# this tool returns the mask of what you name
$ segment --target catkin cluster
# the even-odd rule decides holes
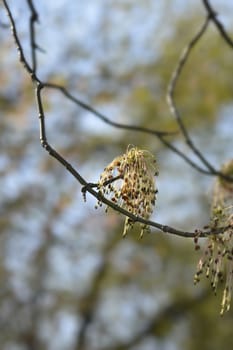
[[[126,153],[115,158],[104,170],[100,177],[98,184],[99,191],[102,194],[113,202],[134,215],[147,220],[150,216],[152,214],[155,203],[157,190],[155,185],[154,176],[157,175],[156,166],[156,162],[152,154],[147,151],[139,149],[135,147],[128,147]],[[126,216],[123,236],[133,227],[134,221],[127,217]],[[140,236],[142,236],[144,232],[149,230],[148,226],[141,223],[141,232]],[[98,205],[103,204],[98,201]]]
[[[218,177],[215,184],[213,194],[211,216],[211,228],[214,229],[222,227],[227,227],[222,234],[213,234],[208,237],[202,258],[199,261],[194,279],[194,283],[199,282],[201,274],[205,271],[206,277],[210,277],[211,284],[214,291],[216,293],[219,282],[225,282],[225,286],[223,294],[220,313],[222,314],[230,309],[230,305],[232,296],[233,280],[233,184]],[[233,175],[233,160],[226,163],[222,168],[222,172],[227,175]]]

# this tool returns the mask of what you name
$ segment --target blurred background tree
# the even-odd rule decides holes
[[[122,217],[112,211],[106,216],[103,209],[94,210],[95,200],[87,194],[87,204],[83,202],[80,185],[53,159],[44,152],[40,145],[37,113],[31,81],[18,61],[14,41],[10,34],[6,12],[1,4],[0,13],[0,40],[1,44],[0,67],[0,120],[1,228],[0,260],[0,342],[2,350],[48,349],[53,350],[129,350],[212,349],[232,349],[232,311],[219,318],[221,289],[215,297],[206,281],[194,288],[193,278],[198,255],[191,240],[162,234],[156,230],[139,241],[139,231],[136,227],[125,239],[121,238],[123,223]],[[191,39],[203,20],[205,13],[202,2],[134,0],[95,0],[68,2],[64,0],[53,2],[42,0],[34,4],[41,20],[36,27],[36,41],[43,50],[37,51],[38,73],[42,80],[61,84],[78,96],[117,122],[135,124],[158,130],[175,131],[177,126],[169,111],[165,98],[167,86],[182,49]],[[116,156],[124,152],[129,143],[154,153],[158,161],[160,172],[158,180],[159,193],[153,220],[186,230],[193,230],[209,222],[211,190],[214,178],[200,174],[160,143],[154,136],[117,129],[105,124],[90,113],[74,105],[57,91],[48,89],[43,93],[49,142],[91,182],[95,182],[106,165]],[[176,92],[176,98],[189,131],[205,155],[218,168],[232,156],[232,114],[233,110],[232,51],[211,25],[203,38],[195,48],[182,74]],[[28,30],[30,12],[26,1],[9,2],[26,56],[30,58],[30,46]],[[233,5],[226,1],[215,0],[213,5],[228,31],[232,30]],[[178,134],[172,141],[191,157],[191,153]]]

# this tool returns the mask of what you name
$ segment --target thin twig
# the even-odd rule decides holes
[[[205,7],[208,13],[210,20],[214,23],[218,30],[220,34],[226,43],[233,49],[233,41],[228,34],[225,29],[222,23],[218,20],[217,15],[217,14],[213,8],[208,0],[203,0],[204,7]]]
[[[147,133],[158,136],[168,136],[177,134],[177,132],[168,132],[153,130],[143,127],[132,125],[123,124],[112,121],[101,113],[86,103],[76,98],[67,91],[64,87],[57,84],[52,83],[48,82],[43,82],[43,87],[51,88],[59,90],[69,99],[77,104],[84,109],[89,111],[96,116],[106,123],[115,127],[123,129]],[[20,40],[17,33],[15,22],[6,0],[2,0],[5,6],[11,23],[12,31],[13,36],[15,40],[17,49],[19,53],[19,59],[23,64],[28,73],[31,75],[32,79],[38,83],[42,83],[41,82],[35,71],[36,64],[35,47],[32,50],[32,68],[27,61],[25,56],[23,50]],[[34,30],[31,33],[30,40],[32,45],[37,47],[35,43]],[[33,15],[30,20],[32,23],[32,20],[35,21],[35,15]],[[32,1],[28,0],[30,3]]]
[[[163,225],[159,223],[152,221],[143,219],[142,217],[136,216],[109,200],[100,193],[93,189],[93,184],[89,184],[73,167],[70,163],[69,163],[54,149],[50,145],[47,140],[46,133],[45,123],[44,121],[45,117],[43,108],[43,104],[41,95],[41,91],[43,86],[40,82],[37,86],[36,93],[39,113],[40,125],[40,131],[41,129],[40,137],[41,143],[43,147],[48,153],[62,164],[79,182],[84,188],[86,193],[87,191],[94,196],[98,200],[110,207],[114,210],[130,218],[132,222],[136,222],[144,224],[149,226],[154,227],[165,233],[170,233],[178,236],[192,238],[196,237],[197,233],[179,230],[176,229],[167,225]],[[210,230],[197,230],[201,232],[199,237],[205,237],[214,232]],[[216,229],[215,234],[223,232],[226,228],[222,228]]]
[[[3,2],[7,12],[11,25],[12,34],[15,41],[16,45],[19,55],[19,60],[23,65],[27,72],[32,76],[34,73],[26,59],[18,36],[15,23],[13,17],[6,0],[3,0]]]
[[[209,163],[202,153],[202,152],[197,149],[190,137],[176,104],[174,94],[175,96],[175,90],[183,69],[188,60],[190,54],[192,50],[197,43],[201,38],[206,31],[210,20],[210,16],[207,16],[204,22],[199,30],[192,39],[189,43],[184,49],[180,57],[177,65],[174,71],[173,71],[171,79],[168,86],[167,96],[167,100],[170,110],[172,114],[175,118],[183,135],[186,142],[189,147],[199,159],[207,169],[205,170],[201,167],[192,161],[190,161],[190,158],[179,153],[182,158],[194,168],[200,172],[209,175],[219,176],[227,181],[233,182],[233,177],[228,176],[217,170]],[[171,148],[170,146],[167,147]]]
[[[38,14],[32,1],[33,0],[27,0],[28,6],[30,10],[31,14],[29,23],[30,25],[30,43],[31,51],[32,69],[35,74],[36,74],[37,69],[37,65],[36,50],[38,47],[36,43],[35,36],[35,23],[39,21],[39,19]]]
[[[135,131],[140,132],[142,132],[150,134],[157,136],[171,136],[177,134],[177,132],[158,131],[147,128],[134,125],[124,124],[118,123],[111,120],[103,114],[95,109],[93,107],[86,103],[75,97],[64,87],[60,86],[60,85],[48,82],[44,82],[43,84],[45,87],[60,90],[62,94],[75,103],[84,109],[90,112],[107,124],[112,126],[116,128]]]
[[[208,175],[218,175],[222,177],[226,180],[232,181],[233,179],[222,174],[218,171],[213,172],[203,168],[190,159],[187,155],[165,139],[165,136],[168,136],[176,134],[176,132],[166,132],[162,131],[152,130],[151,129],[133,125],[127,125],[119,123],[112,121],[101,113],[93,108],[93,107],[75,97],[69,93],[67,89],[62,86],[52,83],[48,82],[44,82],[43,85],[49,88],[53,88],[59,90],[69,99],[81,107],[87,110],[107,124],[117,128],[146,133],[154,135],[167,147],[172,151],[179,156],[188,164],[201,173]],[[33,80],[40,83],[40,80],[28,63],[24,55],[23,50],[18,37],[14,20],[5,0],[3,0],[7,10],[10,20],[12,26],[13,36],[15,39],[16,45],[20,55],[20,60],[23,64],[26,69],[30,74]]]
[[[6,0],[3,0],[3,3],[6,9],[11,25],[12,34],[15,41],[19,56],[19,60],[22,64],[31,77],[32,80],[35,81],[40,82],[39,78],[37,77],[36,73],[32,68],[28,62],[24,54],[24,52],[17,33],[16,26],[15,22],[10,9],[8,5]]]
[[[36,100],[38,108],[40,124],[40,139],[42,147],[71,173],[85,189],[89,193],[112,209],[130,218],[134,222],[138,222],[155,228],[165,233],[168,233],[183,237],[187,237],[191,238],[196,237],[197,232],[191,232],[179,230],[176,229],[167,225],[163,225],[134,215],[106,198],[100,193],[94,190],[92,186],[76,171],[70,163],[65,159],[53,148],[51,146],[47,140],[46,132],[45,117],[41,92],[44,87],[48,87],[61,90],[66,95],[68,94],[66,90],[60,86],[49,83],[42,83],[27,61],[24,54],[22,46],[18,37],[14,20],[6,0],[2,0],[6,9],[11,23],[13,36],[15,40],[17,48],[19,52],[20,60],[32,78],[34,82],[37,82],[36,91]],[[205,237],[213,233],[217,234],[226,230],[226,227],[222,227],[215,230],[214,232],[210,230],[197,230],[199,233],[199,237]],[[162,132],[152,131],[148,129],[148,131],[160,137],[164,136]],[[81,102],[80,105],[93,112],[93,108]],[[111,121],[110,124],[123,128],[122,125]],[[133,126],[135,131],[143,131],[140,127]],[[100,115],[100,117],[104,120],[104,116]],[[69,98],[73,100],[74,98],[70,96]],[[79,103],[80,101],[75,103]]]
[[[175,118],[184,137],[187,144],[190,148],[202,162],[207,168],[211,173],[216,173],[216,171],[213,167],[205,158],[202,154],[195,146],[190,137],[185,125],[184,124],[179,111],[176,105],[175,98],[174,99],[175,90],[183,69],[189,57],[190,53],[193,48],[197,43],[205,32],[208,26],[209,22],[209,17],[207,17],[204,22],[200,29],[197,33],[189,43],[184,49],[180,57],[177,65],[174,71],[173,71],[171,79],[168,86],[167,97],[167,101],[170,108],[171,112]]]
[[[181,151],[173,144],[165,139],[166,136],[171,136],[177,134],[177,132],[167,132],[155,130],[138,126],[118,123],[113,121],[92,107],[71,94],[66,88],[60,85],[48,82],[44,82],[43,85],[45,87],[55,89],[60,91],[63,95],[76,104],[86,110],[90,112],[94,115],[107,124],[120,129],[124,129],[132,131],[141,132],[151,134],[157,137],[160,141],[163,144],[172,151],[184,160],[188,164],[195,169],[201,173],[212,176],[214,175],[218,175],[228,180],[230,177],[225,176],[225,175],[218,171],[214,172],[200,166],[191,159],[183,152]]]
[[[163,144],[172,151],[176,154],[188,164],[193,168],[199,172],[203,174],[212,176],[214,175],[212,171],[207,170],[207,169],[202,167],[198,164],[196,163],[183,152],[180,150],[170,142],[169,142],[162,136],[161,135],[160,139]]]

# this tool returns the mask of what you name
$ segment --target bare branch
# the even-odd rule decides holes
[[[176,105],[174,96],[179,77],[180,77],[183,69],[188,59],[190,53],[192,49],[196,44],[205,32],[208,26],[209,22],[208,16],[200,29],[190,42],[184,49],[181,55],[177,65],[174,71],[173,71],[171,79],[168,87],[167,96],[167,101],[170,108],[171,112],[175,118],[184,137],[187,144],[208,169],[212,172],[215,172],[215,170],[203,156],[199,150],[195,147],[192,141],[184,124],[179,111]]]
[[[209,16],[209,19],[214,23],[220,34],[226,43],[233,49],[233,41],[228,34],[225,29],[222,23],[218,20],[217,15],[217,14],[213,8],[208,0],[203,0],[203,4],[207,11]]]
[[[42,146],[47,152],[64,166],[79,182],[83,187],[83,192],[88,192],[94,196],[98,200],[110,207],[114,210],[130,218],[134,222],[145,224],[149,226],[154,227],[165,233],[170,233],[179,236],[193,238],[197,236],[197,232],[190,232],[186,231],[178,230],[169,226],[160,224],[156,222],[150,221],[134,215],[106,198],[100,193],[94,190],[95,184],[90,184],[74,169],[72,165],[65,160],[56,150],[51,147],[47,140],[46,133],[45,121],[45,117],[42,100],[41,91],[43,87],[43,83],[38,83],[36,91],[37,100],[39,113],[40,125],[40,138]],[[205,231],[199,230],[199,237],[205,237],[211,234],[213,231]],[[222,232],[226,228],[220,228],[214,233],[218,233]]]
[[[220,173],[216,171],[215,173],[200,166],[190,159],[186,154],[181,151],[170,142],[165,139],[166,136],[171,136],[177,134],[177,132],[167,132],[154,130],[138,126],[118,123],[111,120],[107,117],[92,107],[71,94],[66,88],[60,85],[48,82],[44,82],[43,85],[44,87],[51,88],[58,90],[66,97],[73,102],[84,109],[90,112],[101,120],[107,124],[112,126],[116,128],[129,130],[131,131],[142,132],[146,133],[151,134],[157,137],[160,141],[162,143],[172,151],[183,159],[187,163],[192,167],[201,173],[208,175],[219,175]]]
[[[177,134],[177,132],[167,132],[154,130],[147,128],[134,125],[130,125],[118,123],[111,120],[107,117],[86,103],[75,97],[65,88],[57,84],[52,83],[48,82],[43,82],[44,87],[56,89],[61,91],[62,94],[75,103],[84,109],[90,112],[96,116],[101,120],[107,124],[112,126],[116,128],[134,131],[138,132],[142,132],[154,135],[158,137],[165,136],[171,136]]]
[[[201,151],[198,150],[191,139],[184,123],[181,116],[175,101],[175,90],[183,69],[188,60],[191,52],[194,47],[201,38],[206,31],[210,20],[210,16],[207,16],[204,22],[199,30],[188,44],[184,49],[180,57],[177,65],[175,69],[172,74],[171,79],[168,86],[167,96],[167,100],[170,110],[172,114],[175,118],[184,137],[186,143],[203,164],[206,167],[207,171],[203,171],[204,169],[200,167],[190,160],[187,156],[182,158],[186,160],[189,164],[197,170],[203,173],[211,175],[219,176],[227,180],[232,182],[233,178],[229,176],[224,175],[219,171],[214,168],[204,156]]]
[[[164,136],[170,134],[165,132],[155,131],[146,128],[142,128],[137,126],[125,125],[113,122],[95,110],[90,106],[73,97],[64,87],[48,82],[42,83],[35,73],[36,61],[34,61],[32,69],[25,57],[24,52],[17,33],[15,22],[6,0],[3,0],[4,5],[8,14],[11,24],[13,37],[14,37],[19,54],[20,60],[34,82],[37,82],[36,91],[36,100],[38,108],[40,124],[40,140],[43,148],[72,174],[84,188],[83,192],[88,192],[98,200],[110,207],[116,211],[131,219],[131,221],[141,223],[155,228],[165,233],[168,233],[183,237],[187,237],[191,238],[196,237],[198,232],[198,237],[205,237],[213,233],[217,234],[226,230],[226,227],[215,229],[217,230],[197,230],[193,232],[178,230],[172,227],[148,220],[143,219],[142,217],[136,216],[109,200],[102,195],[102,194],[95,190],[93,184],[89,184],[73,167],[66,159],[53,148],[51,146],[47,140],[46,132],[45,117],[42,98],[42,89],[46,87],[60,90],[65,96],[87,110],[88,110],[110,125],[120,128],[130,129],[130,130],[147,132],[155,135],[172,150],[186,160],[191,166],[192,162],[188,158],[173,146],[164,140]],[[178,66],[171,83],[170,90],[170,101],[172,107],[174,105],[173,96],[177,78],[184,64],[187,59],[186,56],[201,35],[207,25],[208,21],[206,20],[205,24],[202,28],[202,30],[189,46],[186,53]],[[178,114],[178,122],[184,135],[188,134]],[[218,173],[210,166],[210,172],[213,175]],[[35,42],[34,34],[33,33],[31,42]],[[192,149],[196,150],[192,144],[191,142]],[[174,107],[175,115],[176,113],[176,107]],[[187,139],[190,143],[188,135]],[[195,166],[197,170],[199,168]],[[206,173],[202,170],[203,173]]]
[[[35,23],[39,21],[39,19],[38,14],[32,1],[33,0],[27,0],[28,5],[31,12],[30,21],[29,20],[30,26],[30,43],[31,51],[32,69],[36,75],[37,67],[36,50],[38,47],[35,40]]]
[[[16,45],[19,55],[19,59],[22,64],[33,80],[39,81],[38,77],[35,76],[35,72],[31,67],[26,58],[24,54],[24,52],[17,33],[16,26],[15,22],[9,7],[6,0],[3,0],[3,3],[6,9],[11,25],[12,34],[15,41]]]
[[[180,157],[187,163],[192,167],[201,173],[213,176],[213,172],[201,167],[189,158],[186,154],[181,151],[170,142],[165,139],[166,136],[171,136],[177,134],[177,132],[167,132],[154,130],[147,128],[142,127],[133,125],[128,125],[115,122],[111,120],[107,117],[92,107],[71,94],[66,88],[60,85],[48,82],[44,82],[42,86],[49,88],[53,88],[59,90],[63,95],[76,104],[86,110],[89,111],[101,120],[107,124],[117,128],[129,130],[131,131],[142,132],[154,135],[168,148]]]
[[[32,10],[32,14],[30,18],[30,38],[32,57],[32,68],[27,61],[19,38],[17,33],[16,26],[15,22],[6,0],[2,0],[5,6],[9,17],[12,29],[12,33],[15,40],[17,49],[19,53],[19,58],[22,63],[27,71],[31,76],[34,81],[41,83],[40,79],[36,74],[36,65],[37,67],[35,49],[39,47],[37,45],[35,42],[35,37],[34,22],[38,20],[38,15],[35,9],[31,0],[28,0],[29,5]],[[132,125],[123,124],[112,121],[89,105],[70,94],[64,87],[57,84],[52,83],[48,82],[44,82],[42,85],[45,87],[51,88],[59,90],[70,100],[74,102],[81,107],[86,110],[87,110],[99,118],[106,123],[114,127],[122,129],[129,130],[151,134],[157,136],[157,137],[174,135],[178,132],[168,132],[153,130],[148,128]]]
[[[196,163],[183,152],[171,143],[166,140],[165,139],[162,135],[160,138],[160,139],[163,144],[172,151],[185,161],[188,164],[193,168],[199,172],[203,174],[213,176],[213,172],[210,171],[200,166]]]
[[[148,128],[132,125],[123,124],[115,122],[111,120],[107,117],[86,103],[73,96],[67,89],[60,85],[48,82],[44,82],[42,87],[52,88],[60,90],[62,94],[75,103],[84,109],[87,110],[107,124],[117,128],[133,131],[147,133],[155,136],[167,147],[172,151],[179,156],[188,164],[195,169],[201,173],[212,176],[217,175],[222,176],[225,180],[233,181],[233,179],[221,174],[221,172],[206,169],[201,167],[193,161],[183,152],[178,149],[170,142],[165,139],[165,136],[172,136],[178,132],[168,132],[153,130]],[[26,59],[19,39],[17,34],[16,27],[13,17],[5,0],[3,0],[5,6],[11,23],[13,35],[20,56],[20,60],[34,81],[41,83],[41,82],[36,73],[30,66]],[[35,43],[34,32],[31,35],[31,43],[39,48]],[[37,19],[35,14],[31,16],[31,21]],[[35,49],[32,48],[32,55],[35,55]],[[34,68],[36,67],[36,63],[34,63]]]

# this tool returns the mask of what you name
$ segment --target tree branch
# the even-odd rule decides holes
[[[35,26],[36,22],[39,22],[39,17],[32,0],[27,0],[28,6],[30,10],[31,14],[29,22],[30,30],[30,39],[31,55],[32,67],[32,71],[36,74],[37,69],[37,65],[36,50],[38,47],[35,40]]]
[[[117,128],[133,131],[147,133],[155,136],[167,147],[172,151],[179,156],[188,164],[196,170],[201,173],[207,175],[214,176],[218,175],[229,181],[233,181],[231,177],[226,176],[220,172],[215,170],[214,171],[203,168],[196,163],[191,159],[183,152],[181,151],[170,142],[165,139],[166,136],[171,136],[176,134],[178,132],[170,132],[153,130],[151,129],[134,125],[130,125],[118,123],[111,120],[107,117],[95,109],[91,106],[75,97],[64,87],[50,82],[43,82],[43,87],[51,88],[59,90],[64,96],[78,105],[84,109],[87,110],[107,124]],[[27,71],[31,76],[33,81],[35,81],[40,84],[41,82],[35,71],[36,63],[35,47],[39,49],[35,42],[35,34],[34,30],[35,29],[31,30],[30,39],[31,45],[33,46],[31,50],[33,59],[32,60],[34,69],[30,67],[30,66],[25,57],[20,41],[18,37],[14,20],[6,0],[2,0],[6,8],[12,27],[13,36],[15,40],[18,51],[20,56],[20,60],[23,64]],[[30,19],[31,25],[32,27],[34,23],[38,18],[38,16],[33,5],[32,0],[28,0],[29,2],[29,6],[32,12]]]
[[[203,0],[203,4],[208,13],[209,19],[214,23],[220,34],[226,43],[233,49],[233,41],[228,34],[225,29],[222,23],[218,20],[217,15],[217,14],[213,8],[208,0]]]
[[[95,110],[90,106],[73,97],[65,88],[55,84],[47,82],[43,83],[37,75],[35,70],[36,66],[36,55],[34,59],[32,68],[25,58],[24,52],[17,33],[15,22],[6,0],[2,0],[8,14],[12,28],[12,33],[15,40],[19,55],[20,60],[28,73],[36,84],[36,100],[39,114],[40,128],[40,139],[42,147],[74,176],[87,192],[106,205],[116,211],[131,219],[131,221],[141,223],[155,228],[165,233],[168,233],[183,237],[187,237],[191,238],[196,237],[198,231],[198,237],[205,237],[213,233],[217,234],[223,232],[227,227],[221,227],[215,230],[205,230],[199,229],[193,232],[179,230],[172,227],[148,220],[143,219],[142,217],[136,216],[109,200],[93,188],[93,184],[89,184],[73,167],[66,159],[51,146],[47,140],[44,109],[43,108],[42,89],[46,87],[60,90],[65,96],[96,115],[107,123],[116,127],[130,129],[130,130],[147,132],[155,135],[161,139],[165,144],[164,136],[170,134],[165,132],[155,131],[148,129],[135,126],[119,124],[111,121],[100,113]],[[170,87],[171,104],[173,107],[173,94],[177,78],[186,60],[186,57],[184,57],[176,70],[178,72],[174,74]],[[202,28],[202,30],[189,46],[185,55],[188,55],[189,51],[195,42],[205,29],[207,25],[207,20]],[[188,134],[178,114],[178,122],[185,135]],[[181,155],[182,153],[173,146],[169,145],[170,149],[174,150],[177,154]],[[31,35],[31,43],[35,43],[34,31]],[[33,25],[36,17],[32,15],[31,20]],[[210,167],[212,174],[219,174],[215,171]],[[187,160],[186,156],[182,154],[182,158]],[[36,50],[33,47],[31,51]],[[186,140],[189,140],[188,135]],[[187,161],[191,164],[193,162]],[[166,143],[168,145],[167,140]]]
[[[171,136],[177,134],[177,132],[173,132],[159,131],[146,128],[138,126],[118,123],[111,120],[107,117],[95,109],[91,106],[80,100],[74,96],[64,87],[60,85],[48,82],[44,82],[43,85],[44,87],[58,90],[67,98],[79,106],[95,115],[101,120],[107,124],[112,126],[116,128],[145,133],[151,134],[157,137],[160,141],[163,144],[181,158],[188,164],[196,170],[201,173],[212,176],[215,175],[219,175],[226,179],[230,178],[220,172],[216,171],[214,174],[212,171],[203,168],[193,161],[189,157],[170,142],[166,140],[165,136]]]
[[[76,104],[86,110],[90,112],[107,124],[120,129],[129,130],[133,131],[146,133],[151,134],[158,137],[159,138],[162,136],[171,136],[177,134],[177,132],[158,131],[147,128],[134,125],[117,123],[111,120],[103,114],[98,111],[91,106],[86,103],[75,97],[64,87],[60,85],[53,83],[47,82],[43,82],[44,87],[55,89],[60,91],[63,95]]]
[[[193,151],[202,162],[209,170],[211,172],[215,172],[215,170],[203,156],[200,151],[196,149],[194,145],[184,124],[179,111],[176,105],[174,96],[176,87],[179,79],[181,75],[183,69],[189,57],[190,52],[205,32],[208,26],[209,22],[209,18],[207,17],[200,29],[190,42],[184,49],[181,55],[177,65],[174,71],[173,71],[171,79],[168,86],[167,97],[167,101],[171,112],[175,118],[184,137],[187,144]]]
[[[233,182],[233,178],[225,175],[221,172],[215,169],[204,156],[201,151],[197,149],[190,137],[187,129],[183,121],[180,113],[175,101],[175,91],[177,84],[182,72],[184,67],[187,62],[189,57],[192,50],[205,33],[209,24],[210,18],[208,15],[201,27],[188,44],[183,50],[180,57],[176,67],[172,74],[171,79],[168,86],[167,95],[167,102],[169,106],[171,112],[173,116],[174,116],[183,135],[186,143],[193,152],[206,168],[207,172],[203,171],[203,168],[196,165],[196,163],[189,161],[189,164],[197,170],[203,173],[211,175],[219,176],[229,181]]]

